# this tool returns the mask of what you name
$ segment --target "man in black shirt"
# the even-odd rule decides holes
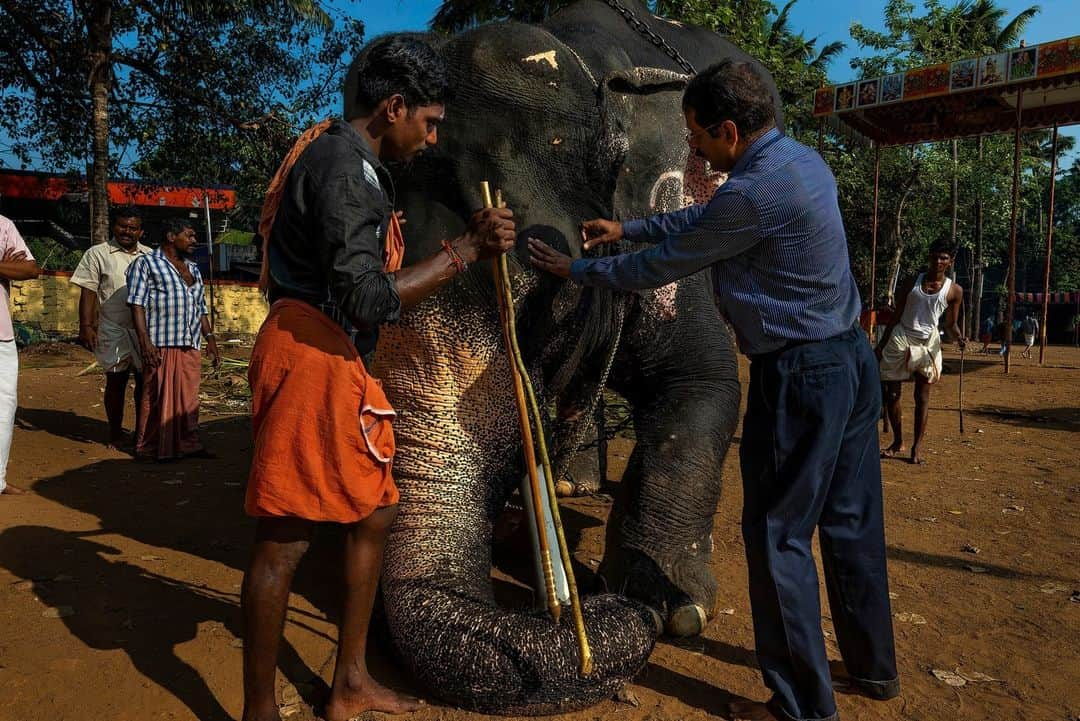
[[[267,238],[263,275],[272,306],[252,353],[249,374],[253,397],[254,452],[245,501],[245,512],[257,518],[255,550],[241,590],[244,621],[244,721],[281,721],[275,697],[276,662],[293,574],[318,521],[345,525],[345,584],[336,669],[324,717],[329,721],[344,721],[368,710],[398,713],[414,710],[419,702],[378,685],[369,675],[365,661],[368,625],[379,578],[384,544],[396,512],[398,496],[390,471],[395,446],[389,420],[394,416],[377,381],[368,375],[361,358],[375,347],[379,324],[396,321],[402,312],[439,288],[473,262],[505,253],[515,241],[515,229],[509,209],[487,209],[473,214],[462,236],[444,243],[441,251],[411,266],[401,269],[402,240],[383,160],[407,160],[435,142],[448,90],[447,69],[435,49],[415,38],[385,38],[369,45],[358,62],[356,94],[345,102],[350,118],[320,124],[306,133],[289,154],[271,184],[259,231]]]

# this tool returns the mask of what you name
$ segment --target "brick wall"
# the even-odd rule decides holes
[[[13,282],[11,292],[11,309],[13,320],[39,325],[44,332],[75,335],[78,331],[78,305],[81,289],[70,283],[70,273],[47,272],[35,280]],[[268,311],[268,306],[255,284],[222,281],[214,283],[213,292],[207,287],[208,305],[212,294],[217,332],[230,335],[255,335]]]

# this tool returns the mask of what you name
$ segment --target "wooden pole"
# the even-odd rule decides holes
[[[824,150],[824,139],[825,119],[823,116],[819,121],[817,144],[817,150],[820,156],[822,155]]]
[[[1041,367],[1044,363],[1046,346],[1051,264],[1054,223],[1054,215],[1056,180],[1057,164],[1058,126],[1056,123],[1053,128],[1052,140],[1048,222],[1045,257],[1042,312],[1041,317],[1039,363]]]
[[[1003,342],[1008,343],[1004,359],[1004,370],[1007,375],[1010,371],[1010,358],[1012,351],[1013,325],[1015,306],[1017,250],[1017,231],[1020,184],[1020,154],[1021,150],[1023,86],[1017,89],[1016,108],[1016,122],[1014,138],[1014,161],[1012,185],[1009,262],[1007,290],[1007,307]]]
[[[957,266],[956,262],[959,253],[958,242],[958,165],[959,161],[958,140],[954,138],[951,142],[952,173],[951,186],[951,222],[950,241],[952,248],[954,261],[951,267],[951,276],[954,282],[957,274]]]
[[[881,152],[879,141],[874,141],[874,181],[872,219],[871,255],[870,266],[869,293],[870,319],[868,332],[872,340],[876,316],[876,261],[879,219],[880,156]]]
[[[983,267],[983,211],[981,186],[977,180],[975,192],[975,246],[974,251],[972,301],[971,321],[968,327],[969,334],[972,340],[978,340],[981,326],[981,306],[984,282]],[[983,149],[983,135],[977,138],[978,171],[982,173]]]
[[[594,668],[584,623],[583,612],[572,566],[572,559],[559,513],[554,474],[550,462],[539,405],[517,341],[512,292],[506,256],[502,254],[496,260],[494,272],[505,338],[512,368],[524,443],[526,447],[526,463],[529,469],[530,489],[536,516],[549,608],[555,621],[559,621],[561,608],[555,590],[551,551],[546,536],[546,520],[543,516],[542,499],[527,414],[531,413],[536,432],[540,461],[544,470],[547,507],[552,519],[564,574],[566,578],[572,618],[579,647],[579,671],[582,676],[589,676]],[[484,180],[481,189],[486,208],[492,207],[490,187]],[[496,192],[495,207],[505,207],[500,190]],[[527,393],[528,408],[521,392],[523,388]]]
[[[543,495],[536,465],[536,456],[528,413],[523,382],[514,359],[511,322],[513,308],[507,306],[499,258],[493,260],[493,274],[504,341],[507,351],[518,416],[520,434],[522,439],[524,460],[528,477],[541,557],[540,562],[544,579],[546,606],[556,623],[560,615],[560,606],[555,589],[554,574],[546,531],[546,520],[543,514]],[[480,185],[485,208],[494,208],[489,183],[485,181]]]

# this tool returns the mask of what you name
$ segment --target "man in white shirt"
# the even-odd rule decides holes
[[[6,484],[6,472],[13,432],[17,400],[18,357],[9,305],[10,281],[33,279],[41,272],[15,225],[7,218],[0,215],[0,494],[18,494],[24,491]]]
[[[929,250],[926,270],[907,283],[898,296],[899,302],[892,319],[877,347],[881,379],[885,386],[885,402],[889,423],[893,433],[893,443],[882,451],[882,458],[896,458],[904,452],[900,399],[902,382],[914,379],[915,418],[910,460],[913,464],[923,464],[922,441],[927,424],[931,385],[938,381],[942,372],[942,358],[938,325],[942,314],[946,315],[946,329],[962,350],[965,345],[964,335],[958,326],[963,299],[963,289],[946,275],[954,260],[952,246],[947,240],[934,241]]]
[[[134,400],[137,428],[143,387],[142,366],[131,310],[127,304],[127,269],[136,258],[152,250],[139,242],[143,234],[141,217],[133,207],[125,207],[114,211],[111,239],[107,243],[94,245],[86,251],[70,280],[82,289],[79,303],[80,341],[93,353],[106,375],[104,403],[109,429],[107,444],[110,448],[119,448],[124,443],[123,424],[126,391],[129,377],[134,374],[135,382]]]

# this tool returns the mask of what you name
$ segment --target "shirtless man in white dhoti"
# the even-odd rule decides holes
[[[964,348],[965,339],[958,325],[964,290],[946,275],[954,260],[952,248],[946,241],[937,241],[930,248],[926,271],[908,283],[898,296],[899,302],[891,324],[887,327],[877,348],[881,378],[885,386],[885,401],[888,418],[893,434],[893,443],[882,451],[882,458],[897,457],[904,452],[900,398],[902,382],[914,379],[915,418],[914,435],[910,456],[911,463],[922,464],[921,445],[927,423],[931,385],[939,379],[942,371],[942,357],[938,324],[943,313],[947,311],[946,330],[956,341],[960,349]]]
[[[106,375],[104,402],[109,428],[107,446],[118,449],[126,445],[123,430],[123,421],[126,390],[129,376],[134,373],[135,389],[136,428],[142,393],[142,364],[130,308],[127,304],[126,270],[136,258],[153,250],[139,242],[143,234],[141,217],[133,208],[128,207],[115,210],[110,242],[93,246],[86,251],[70,280],[82,289],[79,304],[80,340],[95,356]]]

